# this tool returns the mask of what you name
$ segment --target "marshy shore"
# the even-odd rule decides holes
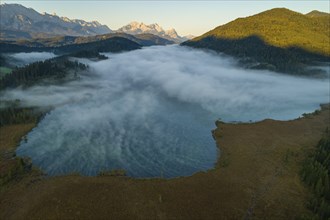
[[[32,170],[19,176],[3,186],[0,192],[0,219],[134,219],[293,219],[309,212],[305,206],[309,195],[307,188],[302,182],[299,175],[302,162],[308,153],[314,149],[329,124],[330,105],[324,105],[321,110],[298,119],[287,121],[278,121],[269,119],[254,123],[248,123],[234,124],[217,122],[217,128],[212,132],[215,140],[220,149],[220,155],[215,168],[206,172],[200,172],[188,177],[182,177],[170,179],[138,179],[122,176],[103,176],[87,177],[76,174],[54,177],[45,177]],[[34,124],[4,126],[0,128],[1,153],[15,149],[20,140],[34,126]],[[1,171],[5,170],[5,159],[1,154]]]

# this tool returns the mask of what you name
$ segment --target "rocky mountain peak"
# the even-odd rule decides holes
[[[31,8],[27,8],[21,5],[17,4],[1,4],[0,23],[2,31],[6,31],[23,33],[27,33],[32,36],[42,34],[45,36],[68,35],[69,36],[79,36],[94,35],[111,33],[112,32],[106,25],[102,25],[96,21],[88,22],[83,20],[75,19],[71,19],[67,17],[58,17],[55,12],[51,14],[44,12],[45,13],[40,13]]]
[[[166,39],[174,41],[178,43],[183,41],[185,39],[179,36],[174,28],[168,29],[170,30],[165,30],[157,23],[150,24],[148,25],[143,23],[143,22],[134,21],[118,29],[117,32],[122,32],[133,35],[147,33],[153,34]]]

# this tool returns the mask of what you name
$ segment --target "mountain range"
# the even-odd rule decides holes
[[[104,51],[102,46],[106,45],[107,51],[118,51],[154,45],[164,45],[176,43],[186,46],[209,49],[238,58],[243,65],[249,68],[264,69],[285,73],[305,75],[315,73],[305,68],[319,62],[330,62],[330,14],[323,12],[315,11],[305,14],[298,13],[285,8],[277,8],[265,11],[258,14],[243,18],[239,18],[226,24],[217,27],[196,38],[179,36],[175,29],[164,30],[161,26],[156,23],[147,25],[141,22],[132,22],[115,31],[95,21],[91,22],[52,15],[46,13],[41,14],[32,9],[16,4],[1,4],[0,22],[1,34],[0,52],[8,52],[54,50],[64,53],[79,52],[80,47],[85,50]],[[133,46],[126,47],[125,42]]]
[[[21,5],[17,4],[0,4],[0,16],[1,38],[12,36],[18,38],[28,38],[45,36],[47,37],[59,35],[76,36],[86,36],[91,35],[104,34],[112,32],[106,25],[101,25],[98,21],[87,22],[83,20],[74,19],[70,19],[66,17],[60,17],[55,14],[49,14],[45,13],[41,14],[31,8],[27,8]]]
[[[76,19],[70,19],[66,17],[60,17],[55,14],[40,13],[31,8],[27,8],[18,4],[0,4],[0,28],[1,30],[0,39],[5,40],[30,39],[35,38],[45,38],[57,36],[92,36],[113,33],[125,33],[133,35],[142,34],[152,34],[174,42],[179,43],[192,38],[192,36],[182,37],[177,34],[176,30],[172,28],[165,31],[158,23],[147,25],[141,22],[132,22],[129,24],[122,27],[115,31],[111,30],[108,26],[103,25],[96,21],[87,22],[87,21]]]

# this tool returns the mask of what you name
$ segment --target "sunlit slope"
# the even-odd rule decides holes
[[[193,39],[193,41],[199,41],[210,36],[222,39],[231,39],[233,40],[245,38],[251,36],[257,36],[263,40],[266,43],[270,45],[283,48],[294,47],[298,47],[311,52],[326,55],[330,55],[330,20],[330,16],[326,13],[322,13],[323,16],[313,16],[315,13],[305,15],[283,8],[276,8],[245,18],[240,18],[221,26],[219,26],[212,30],[198,37]]]

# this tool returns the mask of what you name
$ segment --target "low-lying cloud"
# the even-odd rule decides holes
[[[199,170],[206,170],[213,166],[217,157],[217,151],[211,133],[216,119],[221,118],[226,121],[239,121],[260,120],[265,118],[290,119],[300,116],[303,112],[311,112],[322,103],[329,101],[329,82],[325,80],[300,78],[264,71],[245,70],[237,66],[234,60],[208,52],[177,46],[159,46],[118,54],[108,54],[109,60],[89,63],[90,73],[82,76],[79,80],[62,85],[44,86],[36,86],[26,90],[18,89],[6,91],[2,96],[6,99],[21,99],[24,106],[43,106],[52,105],[57,107],[46,116],[33,131],[28,134],[28,143],[22,143],[18,150],[18,154],[31,156],[34,162],[50,174],[57,175],[76,171],[88,175],[94,175],[101,170],[120,168],[126,169],[131,176],[147,177],[158,176],[172,177],[182,175],[189,175]]]
[[[50,59],[57,56],[53,53],[47,52],[32,52],[28,53],[22,52],[21,53],[7,54],[7,58],[8,58],[10,63],[14,65],[21,66],[27,65],[27,64],[39,61],[43,61],[47,59]]]

